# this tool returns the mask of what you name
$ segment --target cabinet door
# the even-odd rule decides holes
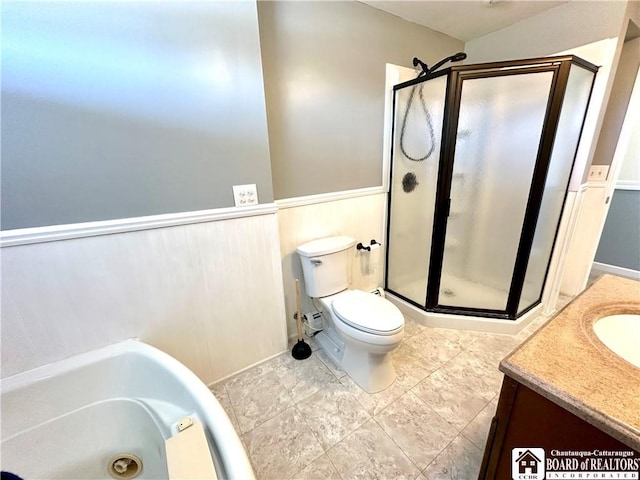
[[[512,450],[522,451],[528,448],[543,448],[548,455],[552,450],[566,451],[591,451],[595,450],[632,451],[633,449],[535,392],[505,375],[496,413],[490,431],[479,476],[479,480],[512,480]],[[636,458],[640,457],[640,453],[635,452]]]

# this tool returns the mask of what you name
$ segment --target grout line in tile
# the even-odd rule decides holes
[[[289,392],[282,383],[278,377],[278,382],[284,390],[289,398],[290,402],[291,402],[290,406],[281,411],[254,425],[251,429],[241,434],[244,435],[254,430],[268,421],[274,418],[290,408],[296,406],[296,404],[293,400],[293,398]],[[228,395],[232,409],[234,408],[233,403],[230,396]],[[240,425],[237,426],[240,428]],[[226,385],[225,388],[226,390]],[[235,414],[235,409],[234,412]]]
[[[442,453],[460,436],[469,441],[473,447],[480,451],[482,455],[483,451],[477,447],[474,443],[470,441],[467,437],[462,434],[461,430],[436,456],[422,471],[421,474],[425,474],[424,473],[429,467],[433,462],[435,462]]]
[[[462,432],[469,424],[472,420],[465,425],[462,429],[459,429],[435,410],[429,405],[421,399],[418,395],[414,393],[414,396],[423,403],[432,411],[439,417],[443,420],[448,424],[457,429],[458,431],[456,436],[462,433]],[[421,383],[427,379],[433,374],[437,371],[445,365],[443,365],[437,369],[415,385],[415,386],[405,392],[405,394],[409,392],[412,392],[414,388],[415,388]],[[494,397],[495,399],[495,394],[490,401],[489,399],[489,402],[493,400]],[[486,405],[480,410],[481,412],[486,406]],[[441,451],[438,455],[442,452],[443,451]]]
[[[257,472],[258,472],[253,459],[251,455],[247,452],[247,457],[248,457],[254,473],[256,477],[257,478],[259,479],[260,478]]]
[[[425,474],[424,473],[429,467],[432,463],[436,461],[441,454],[447,449],[460,434],[460,432],[450,440],[438,453],[426,467],[425,465],[425,468],[421,470],[421,474]]]
[[[373,418],[373,416],[361,402],[356,398],[356,401],[367,414],[372,418]]]
[[[292,408],[300,415],[314,437],[320,446],[322,450],[321,454],[314,458],[288,478],[292,478],[299,473],[316,460],[321,456],[326,453],[323,446],[319,441],[314,431],[310,428],[306,418],[299,410],[295,404],[291,405],[291,406],[258,425],[257,425],[251,430],[240,435],[241,437],[245,436],[255,429],[261,425],[283,413]],[[251,452],[246,451],[248,457],[255,473],[259,480],[261,480],[257,473],[253,458],[250,453]]]
[[[331,370],[322,359],[321,360],[320,356],[317,357],[320,364],[338,381],[339,381],[339,379]],[[318,348],[317,350],[312,353],[314,353],[318,352],[324,349],[320,348]]]
[[[325,453],[326,456],[328,460],[333,467],[336,472],[337,472],[340,479],[345,480],[344,478],[337,467],[333,462],[327,453],[328,451],[328,449]]]
[[[323,449],[323,453],[317,457],[311,462],[297,472],[292,477],[299,474],[301,472],[311,464],[323,455],[325,455],[327,459],[342,480],[347,480],[342,475],[337,467],[333,462],[328,454],[329,450],[330,450],[340,443],[342,442],[342,440],[326,450],[324,450],[324,447],[320,444]],[[315,435],[315,434],[312,429],[312,433]],[[348,436],[351,434],[347,435]]]
[[[303,419],[307,427],[310,431],[320,446],[324,455],[328,451],[323,445],[320,439],[311,426],[306,416],[299,410],[297,405],[294,405],[294,407],[298,413]]]
[[[461,435],[473,445],[479,449],[481,448],[477,446],[473,440],[468,437],[464,434],[464,430],[460,432],[460,436]]]
[[[358,427],[343,438],[338,442],[327,449],[325,453],[331,462],[330,456],[328,455],[329,451],[339,447],[340,445],[350,437],[360,430],[368,421],[372,420],[372,418],[371,418]],[[343,474],[333,463],[331,464],[335,467],[338,474],[342,480],[350,480],[345,478]]]
[[[482,450],[484,449],[480,447],[475,444],[472,439],[471,439],[464,434],[464,430],[484,411],[484,409],[499,395],[497,394],[492,397],[484,407],[479,411],[477,415],[472,418],[462,430],[460,430],[459,434],[463,435],[466,439],[470,441],[473,445]]]
[[[328,449],[325,453],[327,457],[331,463],[334,467],[338,475],[341,480],[351,480],[346,478],[345,478],[343,474],[342,473],[333,462],[330,457],[328,453],[331,450],[340,444],[344,439],[339,442]],[[351,433],[355,433],[355,430],[354,432]],[[346,439],[349,435],[345,438]]]
[[[341,377],[337,376],[320,356],[317,357],[320,362],[339,383],[340,379],[347,375],[345,372]],[[322,348],[317,348],[316,352],[325,350]],[[326,360],[331,363],[331,361],[330,357]],[[342,367],[337,367],[340,368]]]
[[[402,448],[393,438],[392,436],[388,434],[386,430],[383,427],[377,420],[374,416],[372,419],[378,426],[382,431],[396,446],[409,461],[420,473],[419,472],[418,477],[421,473],[421,469],[420,468]]]
[[[442,369],[448,365],[464,352],[469,352],[475,358],[483,363],[487,363],[469,350],[472,345],[476,345],[480,339],[476,339],[464,346],[460,345],[460,351],[443,363],[425,377],[412,386],[403,391],[400,395],[375,414],[369,412],[353,393],[348,392],[369,416],[369,420],[373,420],[382,429],[384,433],[400,450],[405,457],[419,470],[418,477],[447,449],[456,438],[461,437],[468,441],[478,450],[482,450],[466,436],[463,432],[492,401],[496,398],[497,394],[493,395],[484,405],[478,414],[471,419],[463,428],[458,428],[454,426],[457,433],[426,467],[421,470],[406,453],[386,431],[382,427],[378,421],[377,417],[387,409],[398,401],[409,392],[415,393],[415,389],[436,372]],[[323,453],[319,455],[300,469],[301,471],[319,458],[324,454],[337,473],[340,478],[344,478],[343,472],[340,472],[329,456],[328,454],[332,449],[337,447],[348,438],[362,428],[367,422],[355,429],[334,445],[325,449],[324,445],[320,442],[316,434],[309,424],[310,420],[303,416],[298,407],[301,402],[295,403],[288,389],[285,388],[286,392],[291,404],[303,418],[306,425],[311,431],[313,436],[320,445]],[[319,363],[333,376],[337,385],[344,386],[340,380],[322,359],[318,358]],[[283,413],[279,412],[255,425],[252,429],[240,435],[243,437],[266,422]],[[236,408],[229,395],[226,385],[223,385],[224,390],[228,397],[233,414],[237,422]],[[451,424],[427,404],[427,407],[439,417]],[[424,328],[416,332],[416,336],[430,327],[423,326]],[[434,333],[446,340],[448,338],[435,330]],[[283,381],[278,379],[279,384],[284,388]],[[417,398],[423,403],[426,403],[418,396]],[[323,349],[318,349],[314,352],[319,352]]]
[[[245,442],[245,438],[244,438],[246,434],[240,434],[238,431],[238,434],[245,449],[245,451],[247,458],[248,458],[254,473],[258,479],[257,469],[256,467],[252,456],[248,450]]]
[[[229,405],[231,409],[231,412],[235,420],[235,425],[237,425],[237,428],[240,429],[240,427],[235,409],[231,400],[231,396],[230,396],[228,391],[227,390],[226,385],[223,384],[222,386],[225,393],[229,402]],[[239,433],[241,432],[236,432]]]

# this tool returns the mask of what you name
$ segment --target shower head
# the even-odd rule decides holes
[[[433,66],[430,69],[426,64],[416,57],[413,58],[413,66],[416,67],[420,66],[422,70],[418,75],[418,77],[424,76],[432,73],[446,63],[450,61],[455,62],[461,61],[467,58],[467,54],[463,52],[459,52],[438,62]]]
[[[467,58],[467,54],[463,52],[459,52],[446,58],[437,63],[429,69],[427,73],[432,73],[446,63],[450,61],[452,62],[456,62],[461,61]]]

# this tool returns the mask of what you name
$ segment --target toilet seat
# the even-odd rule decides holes
[[[382,336],[393,335],[401,331],[404,326],[404,318],[401,312],[391,302],[373,294],[357,290],[347,290],[337,295],[330,305],[335,315],[346,324],[360,331]]]

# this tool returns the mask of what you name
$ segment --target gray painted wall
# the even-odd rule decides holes
[[[431,64],[464,48],[463,42],[357,2],[331,1],[303,2],[279,1],[258,2],[258,7],[274,190],[275,199],[279,199],[381,185],[382,174],[385,68],[386,63],[410,66],[414,55]]]
[[[594,261],[602,263],[640,271],[640,190],[616,190],[611,200],[611,204]]]
[[[273,201],[256,4],[249,2],[4,2],[2,8],[2,211],[2,230],[233,206],[232,184],[256,183],[261,204]]]

